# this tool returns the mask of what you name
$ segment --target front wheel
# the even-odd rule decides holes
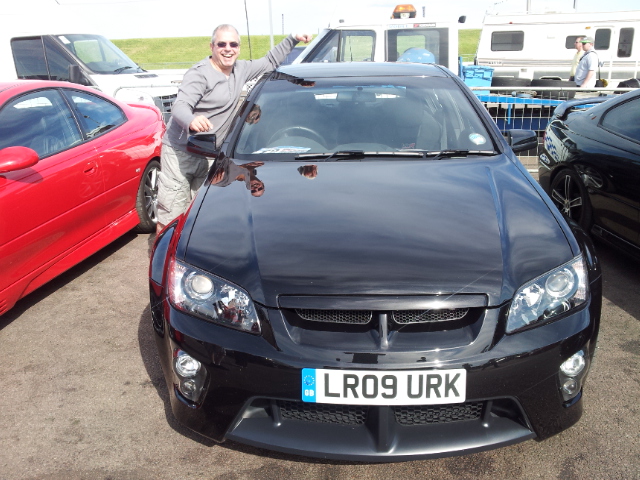
[[[551,184],[551,197],[554,203],[564,215],[579,224],[582,229],[588,232],[591,226],[591,207],[586,187],[577,173],[572,170],[564,169],[555,176]]]
[[[153,159],[147,166],[142,176],[138,190],[136,202],[136,210],[139,216],[140,222],[134,230],[139,233],[151,233],[156,230],[157,218],[157,206],[158,184],[158,178],[160,170],[160,163]]]

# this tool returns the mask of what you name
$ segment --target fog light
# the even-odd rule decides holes
[[[180,388],[183,394],[189,398],[190,398],[197,392],[198,388],[196,381],[194,379],[190,379],[182,382],[181,381],[181,386]]]
[[[188,405],[196,409],[204,391],[207,377],[207,372],[200,362],[181,349],[175,348],[173,355],[174,384],[177,389],[183,398],[195,404],[196,405]]]
[[[195,377],[199,371],[201,367],[201,363],[189,355],[185,351],[178,350],[177,355],[174,361],[174,366],[176,373],[183,377],[188,378]]]
[[[574,378],[569,378],[571,379],[566,380],[562,386],[562,390],[564,394],[571,397],[575,396],[579,391],[580,389],[580,385],[578,381]]]
[[[583,370],[586,364],[583,351],[579,351],[571,357],[561,364],[560,368],[561,372],[570,377],[574,377],[580,374]]]

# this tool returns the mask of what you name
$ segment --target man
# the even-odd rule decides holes
[[[575,72],[578,64],[580,60],[584,53],[582,46],[582,41],[584,38],[584,36],[580,36],[575,39],[574,45],[576,49],[576,52],[573,58],[571,67],[569,80],[574,82],[575,78]]]
[[[189,135],[196,132],[210,132],[216,134],[217,146],[220,146],[229,128],[245,83],[277,68],[299,41],[307,43],[311,40],[311,35],[305,34],[290,35],[260,59],[251,61],[237,60],[240,50],[240,37],[233,25],[219,25],[214,31],[210,45],[212,54],[187,71],[181,84],[163,140],[161,159],[161,172],[159,177],[157,227],[158,232],[166,225],[185,211],[206,176],[212,160],[186,152],[186,147]]]
[[[599,63],[598,56],[593,47],[593,43],[594,41],[592,37],[586,36],[581,41],[584,53],[578,64],[575,74],[575,82],[577,87],[582,88],[594,88],[597,78],[596,72],[599,67]]]

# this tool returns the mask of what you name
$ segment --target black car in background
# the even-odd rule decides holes
[[[601,273],[588,238],[576,225],[574,231],[511,150],[526,150],[537,144],[535,132],[509,131],[507,142],[475,95],[449,70],[433,65],[370,62],[290,65],[268,75],[250,92],[219,152],[210,134],[191,137],[191,151],[216,157],[207,180],[186,214],[160,232],[152,253],[150,273],[151,313],[174,416],[184,425],[217,441],[231,440],[294,454],[346,460],[395,461],[470,453],[532,439],[544,439],[573,425],[582,415],[582,390],[595,349],[601,310]]]
[[[640,259],[640,89],[613,98],[602,97],[565,102],[558,107],[545,132],[544,148],[539,157],[539,180],[541,185],[564,214],[578,223],[585,230],[630,254]]]

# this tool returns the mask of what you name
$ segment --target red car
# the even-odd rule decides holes
[[[18,300],[134,228],[141,232],[155,231],[155,206],[161,142],[164,126],[160,112],[153,106],[123,104],[92,89],[64,82],[27,81],[0,82],[0,315],[11,309]]]

